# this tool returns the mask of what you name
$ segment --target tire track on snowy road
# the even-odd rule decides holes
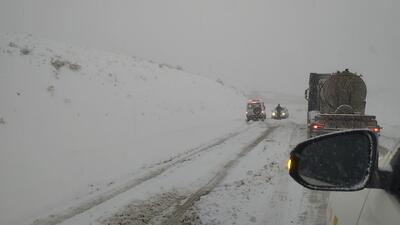
[[[221,138],[215,140],[208,144],[197,147],[177,155],[173,157],[168,160],[158,163],[151,167],[146,170],[150,170],[144,174],[140,177],[133,179],[118,187],[116,187],[101,194],[78,204],[79,205],[72,206],[56,214],[52,214],[46,217],[35,220],[31,225],[55,225],[63,222],[87,211],[94,207],[99,205],[145,182],[157,177],[165,172],[171,168],[176,166],[190,159],[203,152],[211,151],[214,147],[218,146],[235,137],[249,130],[252,126],[249,126],[244,129],[240,129],[239,131],[233,132]]]
[[[244,147],[236,156],[236,157],[232,159],[226,163],[224,165],[205,185],[200,188],[195,192],[185,199],[183,203],[175,207],[175,209],[168,215],[162,215],[167,219],[162,222],[161,221],[161,225],[176,225],[181,223],[179,221],[186,211],[190,209],[202,196],[206,195],[212,191],[227,175],[230,169],[232,169],[240,160],[240,159],[244,157],[259,144],[275,130],[279,126],[270,127],[252,142]]]

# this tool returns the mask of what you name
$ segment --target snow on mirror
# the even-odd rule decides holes
[[[353,134],[339,135],[335,135],[314,140],[303,146],[299,155],[298,164],[298,174],[305,183],[316,188],[340,188],[352,190],[360,189],[368,181],[372,158],[372,153],[371,142],[368,136],[358,133]]]

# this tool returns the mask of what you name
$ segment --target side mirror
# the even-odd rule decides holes
[[[290,155],[290,159],[288,164],[290,176],[299,183],[305,187],[315,190],[340,191],[357,191],[369,186],[369,183],[375,183],[376,177],[378,155],[377,148],[377,139],[375,134],[368,130],[353,130],[344,132],[334,133],[307,140],[297,145]],[[378,187],[380,185],[376,184],[374,186]]]

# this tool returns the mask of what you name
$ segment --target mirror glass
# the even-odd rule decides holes
[[[359,133],[349,133],[345,134],[338,134],[313,140],[304,146],[299,155],[298,168],[298,175],[307,183],[315,187],[320,187],[351,188],[356,188],[364,185],[369,177],[369,172],[371,167],[372,155],[372,145],[369,137]]]

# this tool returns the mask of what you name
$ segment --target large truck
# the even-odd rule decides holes
[[[308,137],[312,137],[336,131],[351,129],[369,129],[378,134],[379,134],[381,129],[376,120],[376,116],[370,115],[365,115],[367,89],[361,75],[354,74],[347,69],[343,71],[329,74],[310,73],[309,82],[309,87],[305,92],[305,97],[308,102],[307,125],[307,129]]]

